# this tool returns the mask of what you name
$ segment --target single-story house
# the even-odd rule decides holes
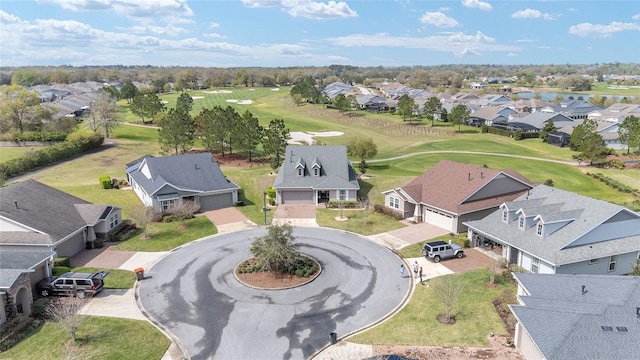
[[[211,153],[198,153],[159,157],[146,155],[126,165],[127,180],[136,194],[145,206],[151,206],[158,213],[170,212],[181,199],[195,202],[204,211],[233,206],[238,200],[238,191],[240,187],[225,177]]]
[[[415,221],[429,223],[456,234],[467,230],[463,222],[475,219],[480,219],[496,210],[502,203],[515,199],[534,187],[530,181],[512,169],[497,170],[446,160],[442,160],[406,185],[402,187],[384,191],[385,199],[385,206],[401,214],[402,218],[411,218]]]
[[[494,123],[498,123],[501,122],[506,123],[509,119],[511,115],[516,114],[516,111],[508,107],[502,106],[484,106],[472,112],[469,116],[468,125],[473,126],[479,127],[486,124],[486,125],[490,126]]]
[[[513,273],[518,285],[517,295],[518,304],[509,306],[517,321],[514,340],[515,346],[527,360],[540,359],[591,359],[612,360],[637,358],[640,353],[640,308],[638,302],[640,298],[640,277],[596,275],[582,275]]]
[[[354,201],[358,199],[357,194],[359,187],[355,171],[347,157],[347,151],[346,146],[286,146],[286,151],[282,164],[272,187],[276,190],[276,204],[316,204],[332,200]]]
[[[630,273],[640,253],[640,215],[624,207],[571,192],[543,185],[539,185],[515,200],[503,203],[498,209],[484,218],[465,222],[468,227],[468,237],[472,245],[491,243],[499,246],[505,259],[533,273],[556,274],[613,274],[618,275]]]

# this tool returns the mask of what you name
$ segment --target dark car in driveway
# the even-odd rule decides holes
[[[37,284],[37,288],[40,295],[46,297],[50,295],[69,296],[75,296],[79,298],[85,298],[87,295],[92,296],[102,290],[104,286],[104,278],[109,274],[108,270],[95,273],[67,272],[58,277],[53,277],[45,278]]]

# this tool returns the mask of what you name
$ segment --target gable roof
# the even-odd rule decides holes
[[[502,202],[512,200],[533,187],[528,180],[514,170],[508,169],[502,171],[446,160],[442,160],[400,189],[417,202],[458,214],[499,206]],[[491,189],[500,186],[502,191],[498,195]]]
[[[502,210],[496,211],[481,219],[464,223],[469,227],[477,231],[488,235],[557,266],[640,250],[640,215],[620,206],[567,191],[543,185],[539,185],[514,201],[504,203],[501,207],[510,211],[525,209],[526,215],[540,215],[543,221],[550,222],[558,212],[573,215],[563,226],[542,238],[537,235],[535,226],[522,230],[518,228],[518,220],[507,223],[502,222]]]
[[[546,359],[624,359],[640,354],[640,320],[636,315],[640,290],[640,277],[609,276],[601,275],[563,275],[514,273],[514,276],[526,293],[518,297],[525,305],[510,305],[511,310],[518,321],[530,336],[538,349]],[[610,326],[612,331],[605,331],[602,326]],[[627,331],[619,331],[616,327],[625,327]]]
[[[273,187],[278,189],[289,188],[322,189],[326,190],[335,189],[359,189],[359,185],[357,180],[355,171],[347,157],[347,151],[346,146],[293,146],[291,145],[286,147],[285,155],[280,169],[275,179]],[[296,166],[302,162],[313,165],[315,163],[321,165],[320,176],[312,176],[309,170],[311,167],[304,168],[304,176],[297,176]]]
[[[545,124],[548,120],[552,120],[557,127],[569,126],[573,124],[578,125],[582,123],[582,120],[574,120],[563,114],[558,113],[538,112],[534,112],[522,117],[516,118],[509,121],[510,122],[514,122],[522,124],[526,124],[534,127],[537,129],[543,129]]]
[[[0,188],[0,217],[33,230],[26,232],[19,231],[13,232],[0,232],[0,243],[12,242],[38,244],[52,244],[77,231],[87,225],[94,225],[98,218],[95,214],[100,214],[108,205],[94,205],[86,201],[41,183],[32,179]]]
[[[176,189],[197,193],[222,190],[230,190],[239,189],[239,186],[226,179],[212,155],[208,153],[199,153],[195,154],[186,154],[163,157],[145,156],[127,164],[126,171],[146,192],[149,196],[153,196],[157,191],[168,185]]]
[[[11,288],[20,275],[25,272],[32,272],[33,267],[53,257],[54,253],[50,251],[12,251],[4,250],[0,252],[0,289],[6,289]]]

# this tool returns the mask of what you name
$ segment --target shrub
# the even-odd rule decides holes
[[[67,134],[62,132],[25,132],[21,133],[13,133],[13,140],[16,142],[25,141],[48,142],[58,142],[65,141],[67,137]]]
[[[100,177],[99,178],[99,182],[101,185],[103,189],[110,189],[112,188],[112,184],[110,176],[102,176]]]
[[[343,208],[357,208],[358,206],[358,202],[356,201],[343,201]],[[332,200],[327,202],[326,207],[329,208],[339,208],[340,206],[340,201],[339,201]]]
[[[69,257],[57,257],[59,258],[54,258],[54,267],[62,266],[66,267],[70,267],[70,261]]]
[[[276,191],[273,187],[269,186],[266,190],[268,197],[274,199],[276,198]]]
[[[376,213],[380,213],[386,215],[388,215],[394,217],[399,220],[403,219],[403,215],[399,212],[395,210],[379,204],[375,204],[374,206],[374,210]]]
[[[162,222],[165,223],[170,223],[176,221],[176,220],[175,216],[171,215],[166,215],[162,217]]]
[[[47,319],[47,316],[46,311],[49,306],[50,301],[50,297],[43,297],[35,300],[32,305],[31,316],[37,319]]]
[[[235,201],[233,205],[234,205],[234,207],[244,206],[244,202],[241,200],[237,201]]]
[[[295,272],[295,276],[299,277],[303,277],[305,273],[304,270],[305,269],[297,269]]]

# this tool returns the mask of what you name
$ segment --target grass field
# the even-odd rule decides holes
[[[70,340],[70,335],[53,321],[48,321],[31,335],[11,349],[0,353],[0,359],[23,360],[39,359],[44,360],[73,359],[100,359],[109,360],[132,359],[161,359],[170,344],[170,340],[150,323],[146,321],[116,318],[88,316],[80,325],[77,331],[76,346],[79,346],[79,351],[74,354],[65,353],[65,342]]]
[[[446,275],[460,277],[464,284],[464,289],[453,312],[457,323],[450,325],[441,324],[436,319],[438,315],[444,313],[444,307],[434,290],[434,284],[441,281],[443,277],[433,279],[428,281],[429,287],[417,285],[409,303],[390,319],[371,329],[347,339],[349,341],[362,344],[383,345],[442,346],[484,346],[488,345],[487,336],[490,332],[506,336],[506,330],[500,318],[493,307],[492,300],[496,298],[505,290],[515,291],[515,285],[502,283],[495,287],[490,287],[485,284],[489,281],[489,273],[487,269],[482,269],[465,272],[459,275]]]

